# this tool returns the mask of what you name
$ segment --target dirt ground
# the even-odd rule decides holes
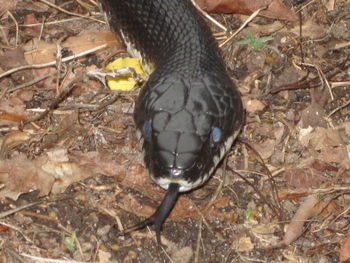
[[[49,1],[0,0],[0,93],[0,262],[204,262],[321,262],[350,262],[350,4],[349,0],[323,1],[285,1],[286,9],[294,14],[294,19],[282,19],[283,13],[255,17],[238,35],[221,47],[232,80],[240,90],[246,111],[246,121],[242,132],[226,159],[205,186],[181,196],[162,230],[162,246],[157,245],[152,227],[124,235],[121,231],[151,215],[164,196],[164,191],[151,181],[143,163],[142,146],[138,139],[133,119],[133,108],[140,88],[124,91],[108,89],[97,72],[113,59],[126,55],[121,43],[116,40],[105,24],[103,15],[93,1]],[[214,18],[226,28],[226,32],[208,21],[221,45],[249,16],[240,14],[213,14]]]

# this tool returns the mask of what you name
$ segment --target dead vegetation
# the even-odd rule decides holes
[[[110,92],[95,75],[88,74],[104,66],[113,57],[123,55],[122,46],[106,28],[102,15],[93,1],[41,1],[3,0],[0,4],[1,23],[0,78],[0,130],[1,134],[0,167],[0,245],[2,262],[323,262],[350,262],[350,70],[350,4],[347,0],[329,1],[286,1],[276,9],[268,9],[255,18],[230,41],[225,41],[249,18],[244,15],[213,15],[219,24],[211,24],[219,42],[233,80],[240,89],[246,110],[246,126],[231,153],[205,186],[180,198],[162,232],[163,247],[158,248],[152,231],[147,229],[124,236],[118,235],[123,229],[152,214],[164,193],[160,188],[151,182],[143,165],[141,150],[132,117],[133,106],[139,90]],[[224,12],[242,12],[220,0],[212,10]]]

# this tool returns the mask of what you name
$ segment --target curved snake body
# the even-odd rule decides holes
[[[154,215],[142,222],[136,228],[151,224],[155,224],[158,242],[162,224],[174,205],[179,192],[189,191],[203,184],[210,176],[219,162],[229,150],[243,123],[243,111],[239,93],[228,76],[224,63],[210,29],[189,0],[102,0],[102,4],[108,18],[111,28],[123,37],[131,53],[140,53],[145,63],[152,63],[156,68],[141,91],[135,106],[134,117],[137,128],[141,131],[144,141],[145,163],[150,172],[151,178],[163,188],[168,190],[166,196]]]

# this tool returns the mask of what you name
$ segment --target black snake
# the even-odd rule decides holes
[[[229,150],[243,123],[243,111],[240,95],[229,77],[215,40],[207,24],[189,0],[101,0],[103,8],[107,15],[111,28],[122,36],[130,53],[141,55],[144,64],[153,64],[155,69],[142,89],[136,103],[134,114],[136,126],[142,133],[145,156],[145,163],[153,180],[163,188],[167,190],[164,200],[153,215],[133,228],[140,228],[154,223],[159,243],[161,226],[173,207],[179,193],[191,190],[200,186],[207,181],[217,165]]]

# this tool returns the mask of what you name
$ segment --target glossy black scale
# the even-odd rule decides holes
[[[203,184],[210,176],[219,162],[230,148],[234,139],[237,135],[243,122],[243,111],[240,96],[229,77],[215,40],[205,21],[188,0],[103,0],[102,5],[107,14],[111,28],[123,37],[130,51],[135,49],[139,51],[145,63],[151,63],[156,67],[146,84],[142,89],[135,106],[134,117],[137,128],[142,132],[144,140],[145,163],[153,180],[168,191],[166,196],[154,215],[140,224],[136,228],[155,223],[158,241],[161,226],[176,201],[177,193],[191,190]]]

